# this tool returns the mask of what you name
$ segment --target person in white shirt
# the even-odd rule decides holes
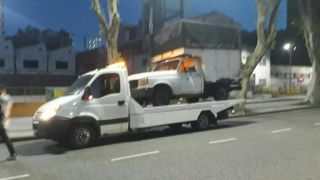
[[[6,94],[6,90],[4,87],[0,86],[0,136],[5,143],[10,154],[8,158],[6,159],[9,161],[16,160],[17,156],[17,155],[11,141],[8,136],[6,130],[8,128],[10,120],[9,118],[10,116],[12,105],[10,98],[10,96]]]

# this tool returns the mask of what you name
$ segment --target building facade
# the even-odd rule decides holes
[[[48,73],[51,74],[75,74],[75,58],[76,54],[74,49],[72,48],[74,47],[65,47],[56,50],[50,51],[48,53]]]
[[[12,41],[4,41],[0,40],[0,73],[3,74],[13,74],[14,72],[14,48],[12,43],[10,42]]]
[[[266,87],[269,88],[271,84],[271,69],[270,52],[268,52],[261,60],[259,64],[256,67],[251,77],[250,84],[251,87],[254,86]],[[252,51],[247,49],[243,49],[241,53],[242,64],[244,65],[246,62],[247,58],[252,52]]]
[[[37,44],[32,46],[24,47],[15,50],[16,68],[16,73],[19,74],[46,74],[48,70],[46,69],[48,68],[47,61],[47,50],[45,44],[41,43],[42,44]]]

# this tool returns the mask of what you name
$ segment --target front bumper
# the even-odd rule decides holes
[[[71,123],[71,120],[66,118],[56,116],[47,121],[41,121],[34,119],[33,122],[33,128],[34,134],[36,137],[50,139],[57,140],[61,140],[65,139],[66,135]]]

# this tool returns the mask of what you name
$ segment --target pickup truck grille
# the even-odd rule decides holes
[[[138,86],[138,80],[133,80],[129,82],[130,86],[130,89],[136,89]]]

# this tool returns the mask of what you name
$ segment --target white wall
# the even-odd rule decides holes
[[[50,51],[48,53],[48,73],[51,74],[75,74],[75,58],[76,54],[74,49],[72,48],[74,47],[64,47],[66,48],[61,48],[56,50]],[[59,63],[60,62],[67,63],[67,68],[65,69],[57,68],[57,63]]]
[[[16,49],[15,53],[16,57],[16,66],[17,74],[46,74],[47,72],[47,52],[46,48],[44,44],[39,44],[31,46],[20,48],[21,49]],[[25,68],[24,65],[24,61],[27,60],[33,60],[38,61],[38,68]]]
[[[204,62],[204,68],[206,79],[207,81],[211,81],[214,82],[222,78],[239,78],[240,71],[241,65],[241,55],[239,50],[216,49],[199,49],[185,48],[185,49],[184,53],[189,54],[196,55],[202,58]]]
[[[287,87],[289,86],[290,76],[290,66],[277,65],[273,65],[272,68],[271,72],[272,80],[271,85],[274,87]],[[291,80],[292,86],[306,86],[310,83],[312,70],[312,67],[306,66],[292,66],[291,69]]]
[[[265,82],[265,87],[270,87],[271,83],[271,66],[270,57],[270,53],[267,53],[256,67],[251,77],[254,81],[256,86],[260,85],[264,85]],[[242,64],[245,64],[247,58],[251,52],[247,50],[243,49],[241,53]]]
[[[12,43],[10,42],[12,41],[1,41],[0,39],[0,59],[4,61],[4,67],[0,67],[0,73],[9,74],[13,74],[14,72],[14,48]]]

